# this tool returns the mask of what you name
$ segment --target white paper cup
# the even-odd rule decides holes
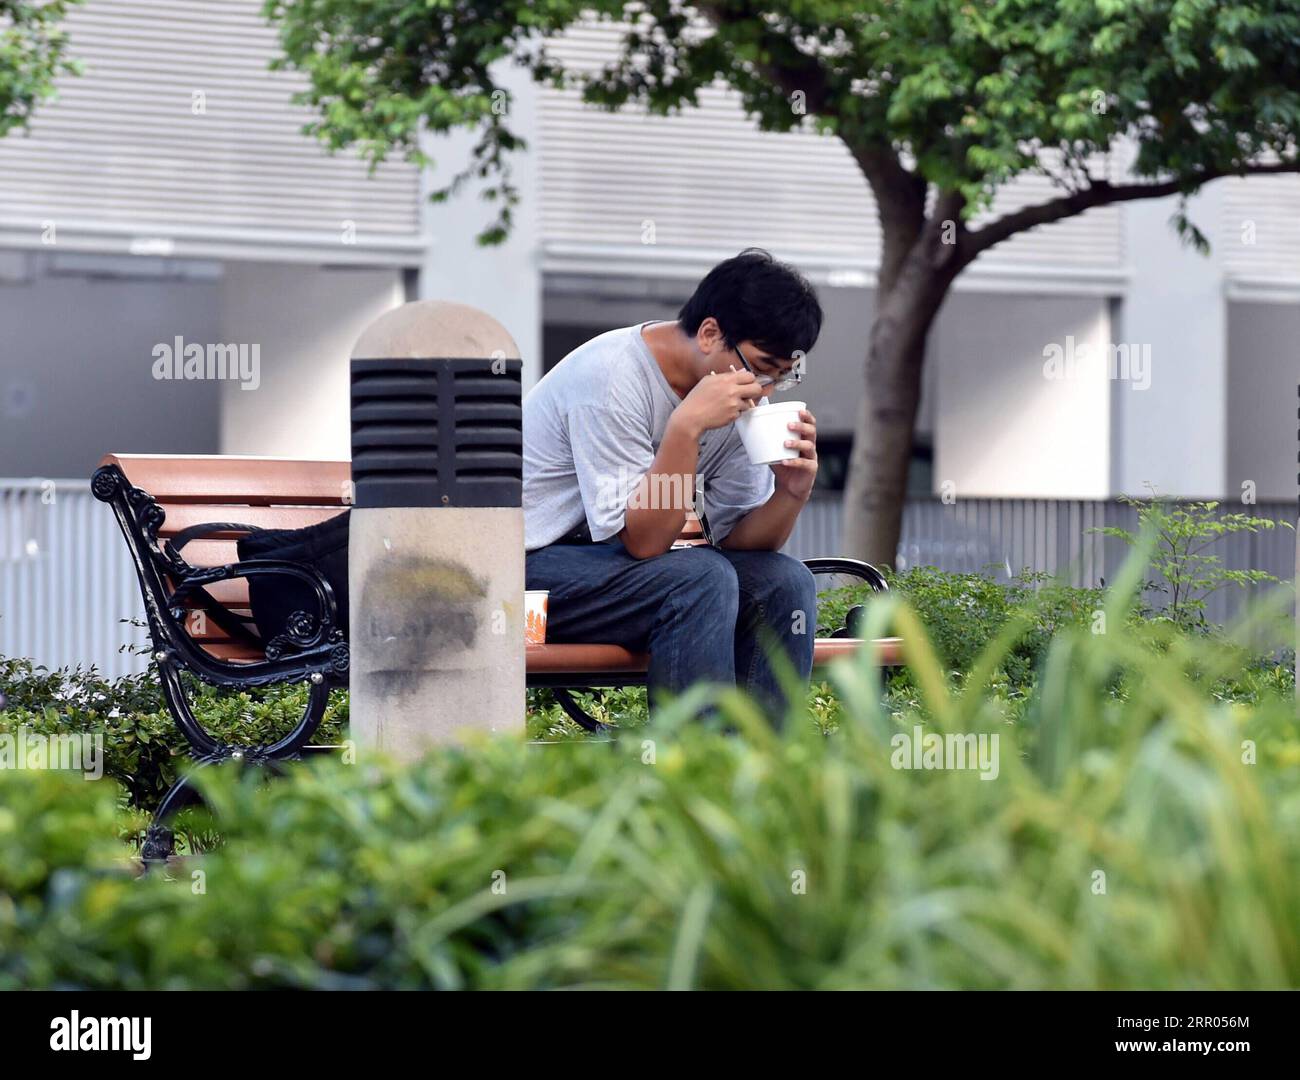
[[[545,590],[525,591],[525,643],[529,645],[545,644],[549,592]]]
[[[799,411],[807,407],[803,401],[779,401],[757,406],[742,414],[735,422],[738,432],[752,464],[766,464],[800,457],[798,449],[784,446],[785,440],[797,437],[796,433],[789,430],[788,424],[799,419]]]

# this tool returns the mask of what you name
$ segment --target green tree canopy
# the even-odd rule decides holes
[[[77,65],[63,56],[67,38],[60,26],[68,9],[81,0],[0,0],[0,136],[27,125],[36,107],[54,94],[54,79],[61,73],[77,71]]]
[[[512,124],[499,62],[510,60],[549,84],[580,86],[587,101],[613,109],[634,101],[662,114],[690,107],[701,89],[720,80],[736,90],[746,111],[764,130],[785,131],[805,124],[845,142],[873,193],[883,242],[861,417],[849,483],[849,547],[879,561],[891,561],[897,540],[927,333],[955,275],[990,247],[1020,232],[1101,206],[1134,199],[1189,195],[1215,177],[1298,170],[1296,136],[1300,128],[1300,0],[787,0],[784,4],[701,0],[687,8],[672,0],[267,0],[265,11],[280,26],[287,62],[311,75],[305,98],[319,110],[313,131],[331,147],[355,147],[375,161],[397,150],[423,162],[418,134],[467,126],[481,133],[469,168],[444,179],[443,198],[473,175],[501,205],[501,217],[482,239],[499,240],[510,226],[509,154],[525,144]],[[598,71],[565,71],[547,53],[546,40],[587,14],[630,24],[618,56]],[[992,216],[993,191],[1019,174],[1046,173],[1057,190],[1043,202]],[[1204,248],[1205,239],[1180,209],[1174,222],[1188,240]],[[1125,169],[1104,158],[1120,150]]]

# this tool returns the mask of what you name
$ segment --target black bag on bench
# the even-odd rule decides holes
[[[349,624],[348,565],[349,512],[345,511],[321,523],[296,529],[259,530],[237,541],[239,560],[273,559],[305,564],[315,569],[330,584],[336,603],[336,628],[347,634]],[[300,611],[318,615],[318,606],[313,591],[306,583],[282,574],[259,574],[249,578],[250,609],[262,640],[267,644],[287,633],[291,616]]]

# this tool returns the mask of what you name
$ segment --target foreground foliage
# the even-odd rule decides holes
[[[113,680],[103,678],[97,671],[84,669],[49,671],[26,660],[0,659],[0,736],[24,730],[36,735],[85,734],[102,738],[105,774],[119,784],[129,804],[150,812],[186,766],[189,746],[165,707],[155,671]],[[195,711],[210,732],[225,741],[247,745],[271,742],[291,729],[306,705],[306,687],[273,688],[255,693],[229,693],[195,682],[191,683]],[[315,739],[319,743],[338,743],[347,727],[347,692],[336,692]]]
[[[1046,646],[1039,681],[1019,723],[1008,723],[993,688],[1021,625],[1006,624],[961,680],[950,678],[913,612],[894,597],[869,612],[872,635],[894,628],[904,636],[920,713],[892,712],[874,668],[850,661],[830,669],[841,714],[833,735],[790,721],[779,735],[734,689],[717,698],[732,737],[691,718],[710,692],[702,688],[616,742],[533,746],[509,738],[436,753],[414,768],[318,761],[273,784],[216,772],[202,780],[225,841],[204,858],[138,882],[123,869],[114,791],[52,774],[0,774],[0,985],[108,987],[1300,987],[1300,739],[1292,697],[1263,689],[1251,704],[1222,700],[1214,691],[1248,655],[1209,638],[1162,629],[1158,640],[1137,637],[1127,616],[1141,582],[1132,569],[1106,596],[1107,632],[1066,624]],[[917,737],[927,734],[997,737],[996,770],[900,768],[898,736]]]

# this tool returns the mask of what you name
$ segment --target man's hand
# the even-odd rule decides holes
[[[745,369],[721,374],[709,373],[691,390],[676,409],[674,418],[697,438],[706,431],[723,427],[733,422],[744,412],[754,407],[763,392],[754,375]]]
[[[788,540],[798,515],[808,500],[814,485],[818,467],[815,418],[808,410],[800,410],[799,419],[788,422],[789,435],[784,444],[799,451],[799,457],[770,465],[775,475],[775,490],[771,498],[745,515],[722,542],[723,547],[735,550],[779,551]]]
[[[818,469],[818,462],[816,446],[816,422],[812,413],[805,409],[799,412],[800,419],[789,423],[790,434],[783,445],[799,450],[799,458],[780,461],[772,464],[776,479],[776,488],[795,498],[806,501],[812,492]]]

